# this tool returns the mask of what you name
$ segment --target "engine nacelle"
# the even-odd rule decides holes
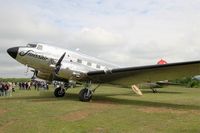
[[[73,72],[73,71],[68,68],[63,69],[61,68],[57,76],[60,77],[67,79],[71,79]]]
[[[36,76],[41,79],[48,80],[49,80],[50,74],[48,73],[44,73],[39,71]]]
[[[59,72],[57,76],[60,77],[61,77],[65,79],[72,80],[76,80],[74,81],[79,80],[80,80],[85,77],[86,72],[90,70],[87,70],[86,68],[79,64],[71,62],[70,64],[66,64],[62,66],[61,67]]]

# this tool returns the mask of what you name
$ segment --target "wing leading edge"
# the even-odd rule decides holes
[[[200,74],[200,60],[198,61],[183,62],[158,65],[154,65],[135,67],[119,68],[110,70],[108,71],[91,71],[87,73],[88,79],[92,81],[92,82],[107,83],[126,86],[131,86],[131,85],[140,83],[145,82],[151,82],[155,81],[175,79],[188,76],[194,76]]]

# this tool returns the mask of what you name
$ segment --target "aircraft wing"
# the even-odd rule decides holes
[[[175,79],[184,77],[189,76],[194,76],[200,74],[200,61],[193,61],[189,62],[184,62],[167,64],[143,66],[137,67],[119,68],[106,71],[100,70],[102,71],[91,71],[87,73],[87,78],[93,82],[100,83],[107,83],[125,86],[132,86],[130,85],[146,82],[155,82],[155,81]]]

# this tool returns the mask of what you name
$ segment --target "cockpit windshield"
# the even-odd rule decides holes
[[[32,48],[36,48],[37,46],[37,44],[29,44],[31,43],[27,44],[27,47]]]

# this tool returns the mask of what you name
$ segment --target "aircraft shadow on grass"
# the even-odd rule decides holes
[[[159,89],[157,93],[160,94],[180,94],[184,92],[180,92],[176,91],[177,92],[173,91],[161,91]],[[152,93],[152,91],[150,90],[145,90],[141,92],[144,94],[147,93]]]
[[[97,94],[99,93],[95,94],[94,98],[91,102],[94,103],[108,104],[119,105],[133,105],[145,107],[155,107],[159,108],[160,107],[174,109],[194,110],[196,110],[200,111],[200,106],[195,105],[177,104],[175,102],[173,103],[166,103],[158,101],[158,102],[144,100],[128,99],[126,97],[124,98],[117,98],[113,96],[122,95],[130,96],[134,94],[126,93],[122,93],[116,94],[118,93],[112,94]],[[30,96],[14,97],[5,98],[1,98],[0,101],[5,100],[15,100],[13,101],[22,100],[27,100],[27,102],[54,102],[62,100],[68,100],[80,102],[78,98],[78,94],[72,93],[67,93],[67,95],[65,97],[61,98],[56,98],[51,94],[47,92],[47,95]],[[90,104],[90,101],[89,103],[87,104]]]

